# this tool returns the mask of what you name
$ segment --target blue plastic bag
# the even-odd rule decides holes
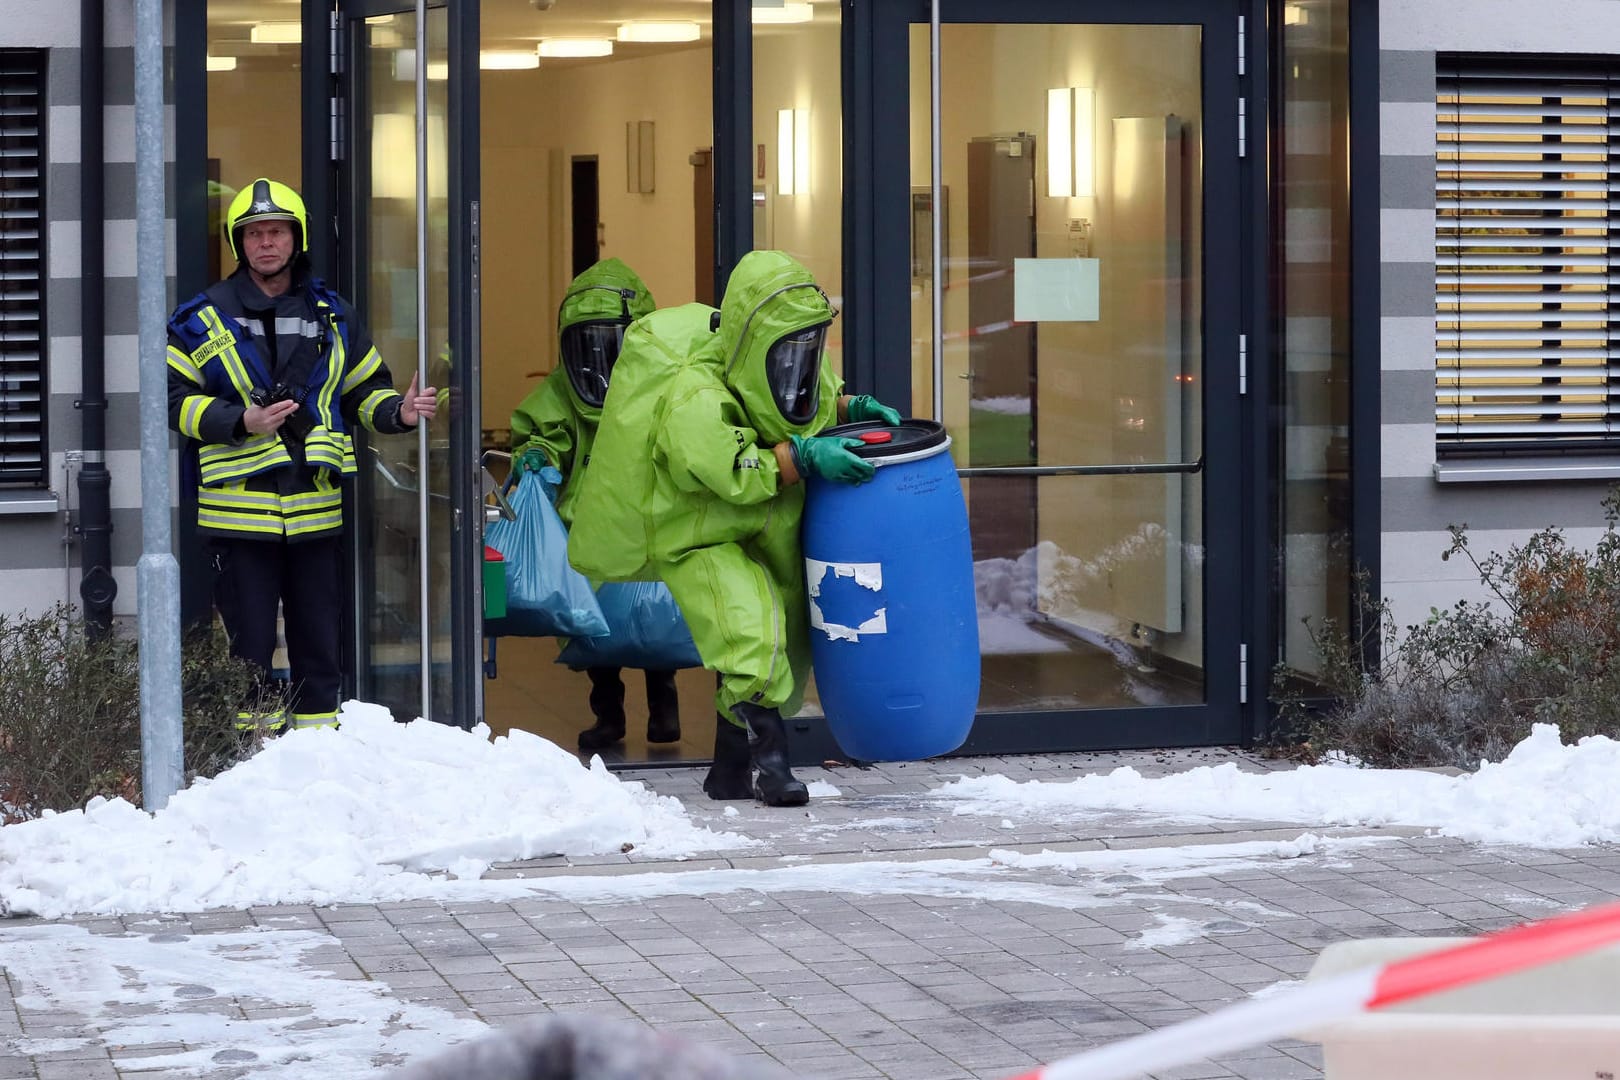
[[[593,667],[626,667],[656,670],[668,670],[703,666],[685,619],[666,585],[661,582],[609,582],[597,589],[596,598],[609,630],[605,636],[574,637],[566,643],[557,661],[576,670]]]
[[[588,580],[571,567],[567,560],[567,530],[551,502],[562,475],[550,466],[539,472],[523,471],[508,499],[516,520],[500,519],[487,527],[484,541],[504,555],[508,597],[508,613],[505,618],[488,620],[485,629],[490,636],[560,636],[586,639],[608,633],[608,627]]]

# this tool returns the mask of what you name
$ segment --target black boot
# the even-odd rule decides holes
[[[591,668],[586,670],[592,684],[589,703],[596,722],[594,726],[581,732],[577,738],[580,751],[594,751],[606,748],[622,741],[625,737],[626,725],[623,703],[624,691],[618,668]]]
[[[754,795],[768,806],[800,806],[808,803],[808,791],[806,785],[794,777],[789,769],[787,758],[787,738],[783,719],[776,708],[768,709],[746,703],[733,705],[733,712],[745,722],[754,780]]]
[[[681,741],[681,730],[674,670],[646,670],[645,675],[649,715],[647,729],[647,741],[651,744],[671,743]]]
[[[712,766],[703,784],[703,789],[713,800],[732,800],[749,799],[753,797],[748,736],[744,728],[732,722],[723,715],[717,713],[714,758]]]

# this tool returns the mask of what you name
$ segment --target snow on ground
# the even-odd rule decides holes
[[[104,935],[71,924],[10,928],[0,940],[0,969],[10,975],[19,1007],[86,1018],[80,1037],[34,1038],[19,1035],[0,1038],[0,1049],[30,1057],[112,1047],[141,1057],[124,1065],[171,1075],[218,1075],[221,1068],[262,1080],[303,1080],[315,1074],[332,1080],[387,1075],[398,1062],[433,1055],[444,1047],[485,1033],[485,1024],[435,1007],[395,999],[384,982],[345,980],[305,966],[307,952],[341,945],[328,934],[303,930],[201,934]]]
[[[749,847],[758,841],[696,826],[677,799],[659,796],[543,739],[519,731],[500,738],[433,724],[396,725],[379,707],[350,702],[340,729],[297,732],[274,740],[256,757],[178,794],[164,811],[151,816],[121,801],[96,800],[84,809],[0,828],[0,913],[44,915],[180,912],[270,904],[499,899],[550,891],[576,900],[760,887],[860,892],[944,890],[938,895],[968,895],[1005,875],[1005,860],[988,869],[935,867],[919,878],[923,864],[790,867],[768,871],[630,875],[623,878],[478,880],[490,864],[556,854],[580,856],[627,851],[665,860]],[[1126,811],[1177,820],[1297,822],[1306,828],[1339,825],[1411,825],[1470,840],[1554,848],[1620,840],[1620,800],[1613,795],[1613,777],[1620,772],[1620,744],[1600,736],[1563,747],[1555,729],[1540,725],[1505,761],[1464,776],[1323,766],[1253,773],[1228,763],[1150,779],[1127,767],[1070,781],[1017,783],[1001,775],[962,779],[929,793],[947,812],[1055,820]],[[812,794],[837,799],[838,788],[817,781]],[[867,827],[883,827],[877,809]]]
[[[1418,770],[1378,770],[1331,764],[1253,774],[1228,763],[1151,779],[1128,767],[1060,782],[1018,782],[1001,775],[965,778],[935,789],[930,795],[954,803],[954,813],[1058,819],[1107,811],[1130,811],[1182,822],[1243,820],[1300,823],[1316,826],[1411,826],[1471,841],[1554,849],[1620,841],[1620,796],[1616,795],[1614,778],[1620,774],[1620,743],[1599,735],[1565,746],[1555,726],[1535,725],[1533,732],[1500,763],[1484,763],[1476,773],[1453,776]]]
[[[369,902],[445,895],[445,882],[428,872],[446,870],[455,878],[476,879],[493,861],[620,852],[630,846],[642,854],[665,858],[749,846],[753,840],[692,825],[679,801],[616,778],[595,758],[589,768],[550,741],[520,731],[491,741],[487,733],[428,723],[396,724],[381,707],[349,702],[338,728],[295,732],[273,740],[255,757],[177,794],[163,811],[151,816],[121,800],[93,800],[85,809],[0,828],[0,913],[45,915],[195,910],[277,903]]]

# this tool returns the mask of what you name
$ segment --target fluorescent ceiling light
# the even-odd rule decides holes
[[[250,28],[250,41],[255,44],[301,44],[301,23],[294,21],[266,22],[256,24]]]
[[[237,56],[222,56],[206,55],[206,70],[213,72],[233,71],[237,68],[238,60]]]
[[[580,58],[609,56],[613,51],[613,41],[603,38],[558,38],[541,40],[537,47],[537,53],[540,57],[551,58]]]
[[[535,52],[529,51],[524,52],[491,50],[480,51],[480,68],[488,70],[518,70],[538,68],[540,58]]]
[[[754,5],[751,10],[752,21],[756,24],[786,24],[807,22],[813,19],[812,5],[807,2],[786,2],[769,6]]]
[[[667,43],[697,41],[701,36],[701,27],[695,22],[673,21],[642,21],[622,23],[617,29],[617,40],[624,42],[653,43]]]

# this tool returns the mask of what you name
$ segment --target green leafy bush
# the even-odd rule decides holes
[[[121,797],[139,806],[141,799],[139,660],[137,641],[122,635],[92,638],[71,608],[60,605],[43,615],[0,615],[0,823],[31,819],[46,810],[76,809],[95,796]],[[281,706],[281,694],[275,688],[255,693],[253,668],[230,655],[223,633],[212,627],[193,630],[182,643],[182,669],[185,779],[214,775],[255,752],[262,741],[258,733],[238,733],[234,725],[240,703],[256,694],[256,708],[271,712]]]
[[[1521,545],[1476,558],[1464,527],[1451,527],[1452,543],[1443,558],[1467,558],[1492,598],[1433,610],[1423,623],[1397,628],[1388,601],[1369,596],[1364,575],[1358,582],[1358,627],[1353,631],[1331,620],[1305,622],[1324,663],[1318,682],[1330,700],[1326,704],[1306,698],[1289,672],[1279,670],[1276,686],[1282,706],[1279,726],[1294,752],[1311,761],[1335,751],[1376,767],[1452,766],[1473,769],[1483,760],[1499,760],[1539,722],[1557,725],[1566,741],[1594,734],[1620,734],[1620,496],[1613,491],[1603,500],[1607,527],[1591,551],[1572,548],[1559,528],[1542,529]]]

